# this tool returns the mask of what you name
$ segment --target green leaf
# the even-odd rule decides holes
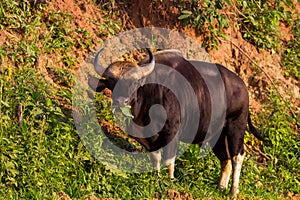
[[[9,104],[1,100],[0,99],[0,103],[7,107],[10,107]]]
[[[192,15],[192,12],[188,10],[184,10],[180,12],[183,14],[186,15]]]
[[[131,111],[130,107],[126,106],[127,107],[120,107],[121,111],[125,116],[133,119],[134,117],[131,112]]]
[[[46,106],[48,107],[52,106],[52,102],[51,99],[48,98],[46,101]]]
[[[229,0],[224,0],[224,1],[227,5],[231,5],[231,1]]]
[[[22,120],[22,130],[24,133],[28,133],[28,128],[26,124],[25,120]]]
[[[180,15],[178,18],[178,20],[181,20],[189,18],[191,15]]]

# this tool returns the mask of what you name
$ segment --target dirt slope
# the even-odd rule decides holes
[[[91,35],[95,44],[100,40],[101,33],[99,26],[104,23],[103,20],[104,17],[110,17],[122,24],[121,30],[128,30],[141,27],[161,27],[179,31],[193,38],[201,44],[203,40],[202,34],[189,27],[184,27],[182,23],[177,19],[180,13],[179,9],[176,6],[176,1],[172,0],[166,1],[134,0],[124,1],[112,1],[108,3],[102,0],[97,1],[99,7],[94,4],[92,0],[54,0],[49,3],[48,10],[55,10],[72,14],[73,27],[80,27],[90,31]],[[239,75],[245,82],[248,86],[250,91],[250,107],[259,113],[262,102],[266,101],[265,86],[272,84],[272,82],[280,82],[279,92],[286,98],[299,107],[300,104],[299,99],[299,83],[291,79],[287,80],[283,75],[283,72],[280,66],[280,56],[272,52],[263,50],[258,50],[252,45],[243,39],[235,21],[231,21],[232,26],[226,30],[227,40],[221,40],[220,48],[209,52],[214,62],[222,64]],[[75,52],[79,61],[83,61],[88,52],[82,49],[77,49]],[[289,27],[281,26],[285,36],[284,40],[289,40],[291,36]],[[100,13],[99,6],[105,6],[111,11],[108,13]],[[292,97],[286,93],[288,87],[296,96]],[[257,63],[264,70],[255,70],[255,63]],[[106,39],[103,36],[101,39]]]

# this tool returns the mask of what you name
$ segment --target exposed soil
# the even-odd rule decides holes
[[[300,95],[299,88],[300,84],[294,80],[285,78],[280,64],[281,60],[279,55],[268,51],[256,49],[254,46],[243,39],[241,34],[238,29],[237,22],[231,20],[230,24],[233,26],[226,30],[227,40],[221,40],[219,49],[211,51],[209,53],[214,62],[222,64],[240,76],[248,86],[250,91],[250,108],[256,112],[261,112],[261,104],[266,101],[265,88],[268,85],[273,84],[273,82],[279,82],[279,92],[287,99],[299,107],[300,104],[299,99]],[[197,32],[194,28],[186,27],[177,19],[180,13],[176,6],[177,2],[176,0],[165,1],[135,0],[131,0],[116,5],[126,19],[123,23],[127,29],[151,26],[156,27],[161,27],[179,31],[191,37],[201,44],[203,40],[203,33]],[[281,34],[279,34],[284,43],[292,39],[291,29],[282,22],[280,25]],[[254,60],[264,70],[255,70]],[[292,97],[285,91],[288,87],[296,96]],[[228,12],[235,12],[231,8]],[[299,3],[294,3],[299,6]],[[269,76],[272,80],[268,79]]]
[[[106,38],[99,28],[104,22],[104,18],[112,18],[120,23],[122,31],[143,27],[160,27],[178,31],[194,39],[201,44],[203,40],[203,34],[188,26],[185,27],[178,19],[180,12],[177,4],[177,0],[159,1],[144,0],[114,1],[107,2],[103,0],[96,1],[99,5],[95,5],[93,0],[52,0],[50,1],[41,1],[43,3],[48,2],[47,9],[45,15],[53,10],[71,14],[71,23],[69,28],[73,30],[81,28],[89,31],[94,47],[102,40]],[[296,107],[300,107],[300,83],[292,79],[285,78],[282,68],[280,67],[281,61],[280,55],[270,51],[256,49],[254,46],[243,39],[237,27],[237,22],[233,21],[229,22],[232,26],[226,30],[227,40],[220,39],[220,46],[218,50],[213,50],[209,52],[213,62],[222,64],[237,74],[244,80],[248,87],[250,92],[250,108],[257,112],[261,112],[261,106],[266,100],[265,87],[275,82],[279,82],[278,92],[286,99],[293,103]],[[37,62],[37,70],[44,75],[49,82],[53,83],[53,74],[45,67],[51,65],[61,68],[65,66],[60,61],[59,55],[54,54],[52,55],[41,55]],[[70,56],[76,57],[78,61],[77,65],[73,68],[75,73],[76,71],[92,49],[75,48],[73,52],[69,52]],[[292,39],[291,28],[282,22],[279,27],[281,33],[279,33],[283,43],[285,43]],[[10,41],[10,34],[17,36],[18,33],[8,33],[4,31],[0,31],[0,41]],[[111,11],[107,13],[103,13],[99,7],[107,6]],[[300,2],[293,1],[296,7],[300,8]],[[262,70],[256,70],[257,66],[253,63],[257,63]],[[234,8],[227,11],[234,14]],[[79,39],[84,36],[78,34]],[[34,1],[36,4],[40,1]],[[292,92],[294,96],[289,95]]]
[[[100,38],[101,34],[99,27],[103,22],[104,15],[114,19],[122,25],[122,30],[128,30],[143,27],[160,27],[178,31],[194,39],[201,44],[203,40],[203,34],[190,27],[184,27],[182,23],[177,19],[180,12],[178,8],[176,0],[162,1],[141,0],[117,1],[111,1],[110,4],[102,0],[97,0],[98,6],[94,4],[92,0],[52,0],[48,6],[48,11],[54,10],[72,14],[72,27],[78,27],[83,28],[89,31],[96,47],[98,41],[106,37]],[[278,89],[282,96],[292,102],[298,107],[300,106],[299,98],[300,96],[299,83],[292,79],[286,79],[280,66],[281,59],[279,55],[271,51],[259,50],[243,39],[235,21],[231,21],[232,26],[226,30],[227,40],[220,40],[220,46],[218,50],[212,50],[209,53],[213,61],[222,64],[239,75],[244,80],[248,87],[250,92],[250,108],[256,112],[260,112],[262,103],[266,102],[265,87],[276,82],[280,83]],[[289,27],[282,23],[280,24],[281,36],[284,42],[289,41],[292,37]],[[89,52],[84,49],[76,49],[74,53],[81,63]],[[99,6],[106,6],[111,9],[111,13],[101,13]],[[43,71],[43,58],[41,58],[39,70]],[[253,63],[257,63],[264,70],[256,70],[257,66]],[[295,94],[292,98],[287,91],[291,91]],[[79,65],[74,69],[79,69]],[[298,7],[300,4],[295,2]]]
[[[66,25],[73,30],[80,28],[84,29],[88,31],[93,42],[93,45],[97,45],[101,39],[99,36],[100,32],[99,28],[102,23],[103,25],[103,17],[101,12],[99,8],[94,4],[92,0],[84,1],[86,0],[51,0],[48,5],[45,15],[52,11],[60,11],[64,13],[67,13],[71,15],[71,24]],[[73,69],[79,69],[80,65],[84,60],[92,49],[76,48],[78,49],[74,49],[73,55],[78,59],[78,65]],[[76,36],[80,39],[84,36],[79,34]],[[53,60],[55,61],[55,57]],[[43,63],[43,61],[40,62]]]
[[[192,200],[194,199],[192,195],[188,193],[184,192],[180,192],[173,190],[168,190],[163,193],[164,194],[156,193],[155,194],[154,198],[150,198],[148,199],[159,200],[165,199],[174,200]],[[98,198],[94,196],[87,196],[83,198],[87,200],[118,200],[120,199],[106,198]],[[63,200],[71,200],[71,199],[67,194],[63,192],[59,192],[59,193],[55,195],[58,196],[58,199]]]
[[[170,189],[166,191],[162,194],[157,193],[155,194],[155,198],[153,199],[158,200],[163,199],[162,197],[163,195],[167,196],[165,198],[172,200],[192,200],[194,199],[192,195],[188,193],[184,192],[180,192],[173,190]]]

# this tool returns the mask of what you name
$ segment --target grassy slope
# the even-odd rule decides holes
[[[196,198],[212,197],[216,199],[224,199],[227,195],[217,190],[218,175],[220,170],[217,159],[211,154],[204,158],[197,158],[197,149],[192,149],[182,158],[178,160],[174,181],[170,182],[166,175],[159,179],[155,173],[135,174],[128,176],[120,176],[112,172],[99,162],[93,158],[83,145],[78,136],[72,119],[64,104],[71,104],[72,74],[70,70],[76,63],[76,57],[68,52],[78,49],[90,48],[92,42],[87,38],[79,42],[74,33],[85,31],[74,29],[68,25],[69,15],[55,12],[45,12],[45,6],[39,5],[34,6],[16,1],[3,0],[0,4],[0,31],[6,35],[9,39],[2,43],[0,49],[1,62],[0,75],[0,198],[6,199],[49,199],[58,198],[61,191],[67,194],[73,199],[82,198],[87,195],[127,199],[132,198],[136,199],[154,197],[155,192],[162,194],[168,189],[189,192]],[[299,194],[299,140],[288,120],[289,116],[286,111],[286,107],[275,94],[270,97],[271,102],[265,105],[265,112],[257,116],[257,121],[266,126],[261,130],[268,139],[263,145],[253,142],[253,138],[247,135],[246,141],[262,149],[271,160],[264,161],[265,165],[257,164],[261,156],[248,154],[243,168],[241,182],[241,196],[250,199],[274,199],[287,197],[288,193]],[[38,60],[42,55],[56,55],[65,68],[56,68],[55,64],[46,68],[53,73],[55,86],[51,86],[41,74],[37,73],[36,68]],[[19,123],[18,107],[22,105],[22,119]]]

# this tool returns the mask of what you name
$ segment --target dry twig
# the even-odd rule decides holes
[[[23,116],[22,112],[23,114],[23,108],[22,103],[19,103],[18,106],[18,116],[19,126],[22,131],[22,126]]]

